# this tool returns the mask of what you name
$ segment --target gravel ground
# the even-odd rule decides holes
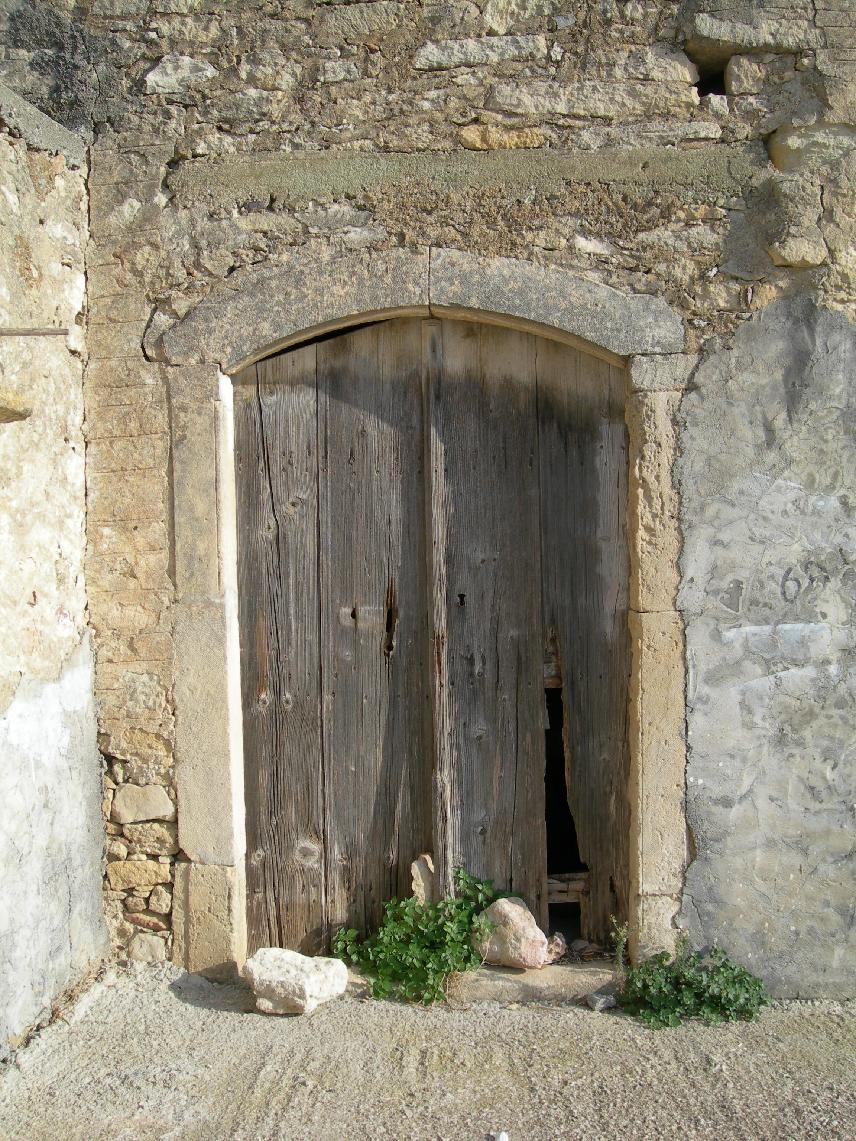
[[[31,1141],[139,1141],[151,1139],[349,1141],[378,1138],[482,1141],[505,1130],[510,1141],[550,1139],[736,1139],[853,1138],[856,1134],[856,1008],[828,1002],[780,1004],[766,1011],[757,1023],[651,1032],[620,1013],[597,1015],[577,1006],[479,1004],[465,1009],[418,1009],[346,996],[306,1018],[274,1018],[251,1013],[251,996],[241,987],[216,985],[165,966],[113,972],[84,996],[67,1021],[53,1023],[5,1067],[0,1088],[0,1138]]]

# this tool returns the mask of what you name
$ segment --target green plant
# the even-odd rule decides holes
[[[614,948],[613,954],[614,962],[614,976],[617,983],[623,983],[626,976],[626,951],[628,939],[628,923],[619,924],[615,917],[611,915],[610,920],[612,927],[612,937]]]
[[[473,935],[479,941],[490,933],[491,925],[481,912],[499,897],[490,881],[480,880],[461,869],[455,871],[456,896],[426,905],[412,898],[401,900],[394,899],[385,904],[383,919],[377,932],[364,938],[354,929],[339,929],[333,939],[333,953],[354,965],[370,978],[374,997],[390,997],[428,1004],[442,1000],[450,973],[478,968],[482,961],[473,944]]]
[[[623,987],[618,996],[621,1006],[653,1028],[677,1026],[686,1018],[698,1018],[710,1024],[733,1020],[752,1020],[770,998],[762,981],[743,968],[731,961],[722,949],[715,947],[706,955],[691,951],[686,936],[681,936],[674,958],[663,952],[650,957],[638,966],[627,971]]]

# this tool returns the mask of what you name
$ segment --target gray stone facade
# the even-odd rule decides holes
[[[234,952],[222,932],[198,936],[192,884],[212,916],[240,912],[241,829],[232,821],[227,843],[208,843],[204,815],[173,821],[120,821],[112,809],[113,788],[158,786],[174,802],[184,762],[189,786],[210,784],[181,746],[204,731],[210,757],[224,757],[220,810],[237,802],[227,755],[235,719],[214,730],[198,721],[201,685],[186,654],[216,661],[234,635],[223,482],[192,483],[204,461],[224,463],[229,417],[227,372],[319,323],[342,324],[367,312],[467,307],[542,323],[630,363],[629,431],[636,441],[634,667],[649,710],[633,722],[640,754],[686,763],[686,824],[683,787],[643,773],[630,793],[642,814],[664,822],[663,842],[640,855],[637,897],[661,943],[677,909],[699,945],[718,940],[783,994],[852,993],[852,856],[844,830],[853,800],[853,649],[852,408],[856,128],[853,102],[856,37],[845,0],[802,0],[779,8],[749,0],[571,3],[537,0],[311,3],[300,0],[93,0],[81,18],[66,3],[13,0],[4,7],[0,79],[89,145],[86,374],[88,605],[97,653],[99,744],[108,766],[108,872],[107,904],[117,951],[151,959],[171,954],[172,887],[179,915],[175,954],[196,964],[209,937],[218,963]],[[678,669],[655,674],[662,655],[677,653],[686,670],[686,724]],[[221,675],[208,687],[223,709],[229,692]],[[313,296],[319,266],[336,267],[326,274],[327,295]],[[464,303],[455,291],[461,263],[470,267]],[[265,281],[248,311],[246,281]]]

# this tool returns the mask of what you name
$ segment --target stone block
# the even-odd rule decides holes
[[[216,597],[220,592],[217,498],[217,462],[216,411],[213,401],[193,403],[172,403],[171,408],[172,434],[172,480],[175,544],[175,580],[177,597]]]
[[[128,957],[132,960],[145,963],[155,963],[165,961],[167,956],[166,947],[166,940],[158,935],[143,931],[139,931],[132,937],[128,947]]]
[[[545,131],[538,127],[516,128],[509,128],[488,124],[474,124],[462,128],[459,133],[459,140],[465,148],[478,151],[512,150],[538,148],[544,145],[547,139]]]
[[[199,60],[173,52],[163,56],[157,65],[148,72],[145,78],[145,89],[148,94],[182,94],[188,91],[206,86],[217,76],[218,70],[204,60]]]
[[[348,970],[342,959],[307,956],[291,950],[275,947],[259,949],[244,965],[243,973],[255,993],[257,1011],[268,1014],[281,1015],[311,1014],[319,1005],[343,994],[348,986]]]
[[[631,909],[633,920],[630,925],[628,944],[630,962],[636,963],[653,954],[663,951],[674,952],[678,933],[676,919],[680,908],[679,897],[666,895],[651,895],[637,898]]]
[[[108,863],[107,876],[111,889],[116,891],[123,890],[150,889],[159,884],[170,883],[170,864],[146,860],[127,860]]]
[[[111,818],[116,822],[124,825],[142,821],[171,821],[176,819],[176,808],[163,787],[159,785],[142,786],[127,784],[117,788],[113,799]]]
[[[631,392],[654,392],[681,391],[685,389],[699,361],[699,356],[692,354],[657,355],[631,356],[629,363],[629,372]]]
[[[173,823],[148,821],[148,822],[125,824],[123,828],[124,835],[136,851],[154,855],[173,855],[178,851],[177,832],[177,826]]]
[[[426,43],[416,52],[412,65],[418,70],[438,70],[468,66],[483,66],[505,61],[530,61],[546,59],[548,47],[546,37],[542,35],[522,35],[518,36],[497,36],[448,40]]]
[[[511,84],[496,84],[486,104],[491,109],[533,116],[587,118],[627,122],[658,114],[666,104],[676,116],[698,107],[699,97],[696,88],[690,84],[645,82],[628,80],[614,83],[594,80],[582,80],[568,84],[551,81],[535,81]]]
[[[486,27],[499,34],[505,33],[516,24],[541,17],[546,17],[565,7],[559,0],[487,0],[482,9],[482,19]]]
[[[775,131],[769,139],[767,146],[770,159],[777,169],[785,173],[803,172],[827,175],[836,170],[856,151],[856,127],[845,125],[819,125],[805,126],[784,126]]]
[[[681,395],[672,392],[634,393],[627,401],[625,413],[629,436],[628,532],[630,552],[630,607],[638,611],[671,611],[675,608],[680,576],[679,563],[681,548],[678,493],[673,481],[673,470],[677,457],[676,417]]]
[[[222,602],[185,602],[176,606],[175,641],[176,777],[179,808],[179,840],[182,850],[198,864],[234,864],[240,857],[236,831],[243,828],[243,821],[236,821],[234,811],[235,783],[240,777],[233,769],[234,753],[240,746],[230,724],[231,706],[229,688],[227,622]]]
[[[245,957],[246,941],[242,869],[232,866],[227,867],[208,864],[178,863],[175,869],[175,882],[173,898],[173,961],[187,970],[215,978],[233,979]]]
[[[686,757],[685,722],[684,634],[682,617],[676,613],[631,613],[629,617],[632,651],[630,689],[629,732],[631,763],[631,891],[636,897],[663,894],[679,896],[682,887],[686,856],[685,787]]]
[[[683,322],[663,299],[646,295],[629,295],[559,268],[548,267],[508,258],[486,258],[455,250],[434,250],[431,257],[430,297],[432,310],[444,316],[481,311],[549,326],[620,356],[648,352],[680,352],[684,346]]]

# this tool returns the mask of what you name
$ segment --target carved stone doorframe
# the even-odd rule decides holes
[[[338,256],[303,249],[283,263],[237,272],[174,325],[166,314],[156,313],[144,344],[149,355],[169,366],[175,580],[176,586],[174,683],[179,844],[187,859],[177,863],[174,902],[174,959],[189,970],[228,974],[245,956],[243,760],[238,640],[231,376],[247,364],[311,337],[362,322],[395,316],[446,316],[507,325],[573,344],[628,370],[630,614],[631,662],[628,720],[630,740],[630,954],[673,945],[686,861],[685,784],[685,664],[683,620],[676,608],[681,542],[673,470],[677,454],[675,420],[680,398],[697,359],[684,353],[684,328],[680,317],[659,297],[624,293],[560,268],[439,248]]]

